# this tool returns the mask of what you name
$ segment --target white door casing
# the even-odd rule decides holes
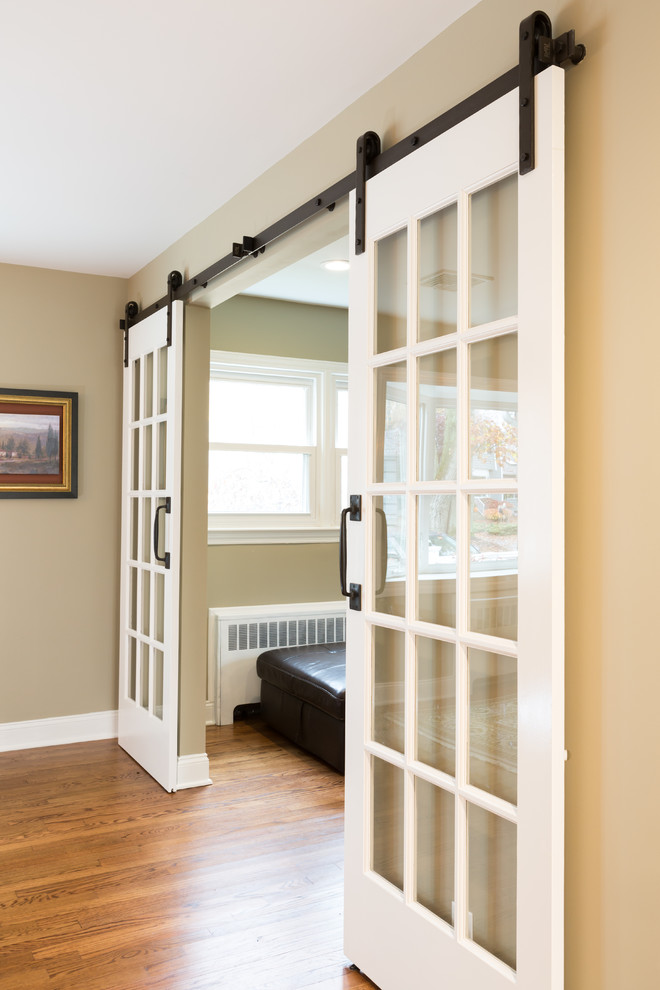
[[[167,792],[177,790],[179,642],[179,620],[183,303],[176,300],[172,305],[172,346],[167,345],[167,312],[163,309],[131,328],[129,336],[128,366],[124,371],[120,631],[119,707],[118,742]]]
[[[444,985],[455,990],[498,990],[515,984],[524,990],[559,990],[563,987],[564,577],[563,316],[564,72],[552,66],[536,77],[536,169],[518,178],[518,91],[513,91],[367,182],[367,251],[352,259],[349,328],[349,492],[363,494],[362,522],[348,522],[348,581],[362,584],[363,610],[347,613],[345,952],[383,990]],[[437,333],[420,331],[424,242],[420,222],[435,215],[456,231],[455,262],[434,272],[435,288],[456,295],[455,312]],[[505,209],[513,187],[517,205],[517,304],[477,314],[479,292],[495,297],[508,276],[498,268]],[[450,415],[456,424],[455,446],[433,475],[422,471],[423,451],[432,450],[426,417],[432,402],[446,449]],[[404,282],[403,335],[385,346],[379,337],[382,308],[396,316],[397,279]],[[390,263],[392,290],[374,285],[381,261]],[[451,525],[432,523],[439,505],[452,506]],[[517,407],[510,378],[517,339]],[[489,427],[500,437],[489,447],[478,446]],[[494,228],[477,228],[483,214]],[[508,451],[517,436],[518,457]]]

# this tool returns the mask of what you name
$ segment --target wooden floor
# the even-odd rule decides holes
[[[77,990],[134,990],[139,987],[166,990],[334,990],[374,986],[362,975],[350,969],[342,951],[343,778],[255,722],[208,730],[213,785],[168,795],[113,742],[107,741],[0,754],[0,990]]]

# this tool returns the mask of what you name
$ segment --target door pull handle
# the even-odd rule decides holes
[[[154,521],[153,542],[154,555],[157,561],[164,564],[166,569],[170,569],[170,553],[166,551],[163,557],[159,553],[159,514],[163,509],[167,515],[171,513],[171,497],[167,497],[164,504],[158,506],[156,510]]]
[[[387,580],[388,555],[387,544],[387,517],[383,508],[377,507],[375,510],[377,522],[377,526],[380,528],[379,539],[376,540],[376,545],[381,547],[380,564],[380,570],[377,576],[377,585],[375,594],[378,597],[384,592]]]
[[[361,521],[361,495],[351,495],[350,500],[350,507],[342,509],[340,524],[339,559],[340,580],[341,594],[349,599],[349,609],[361,611],[361,584],[351,584],[347,590],[347,523],[349,516],[352,521]]]

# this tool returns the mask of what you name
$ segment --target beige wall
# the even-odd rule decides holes
[[[253,546],[208,546],[208,607],[326,601],[340,599],[337,543],[323,544]],[[333,361],[347,361],[347,311],[343,309],[295,303],[245,296],[237,296],[211,310],[211,348],[222,350]]]
[[[113,710],[117,709],[121,428],[122,336],[118,325],[127,296],[125,280],[2,265],[0,269],[0,300],[2,344],[0,383],[3,387],[60,389],[79,393],[79,498],[69,499],[0,499],[0,723]]]
[[[338,543],[317,544],[254,546],[212,546],[208,548],[208,607],[330,601],[340,601],[338,555]]]
[[[588,61],[567,74],[567,226],[566,304],[567,362],[567,745],[572,755],[567,765],[566,990],[653,990],[660,985],[660,963],[656,935],[660,881],[660,803],[654,775],[660,749],[657,711],[660,683],[655,606],[660,531],[654,523],[655,492],[660,489],[660,461],[654,454],[660,338],[657,315],[657,234],[660,224],[657,178],[660,143],[654,123],[658,89],[655,64],[646,47],[660,32],[660,5],[648,0],[554,0],[546,5],[557,34],[574,27],[589,51]],[[355,138],[369,128],[378,131],[387,147],[517,62],[517,25],[532,9],[524,0],[485,0],[440,37],[132,279],[130,296],[147,304],[162,296],[166,273],[176,267],[192,276],[230,249],[231,231],[257,232],[353,169]],[[645,482],[639,494],[631,483],[635,476]]]

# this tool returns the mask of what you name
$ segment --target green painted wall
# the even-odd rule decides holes
[[[211,349],[335,361],[348,361],[348,315],[345,309],[288,302],[241,295],[233,298],[211,310]]]

